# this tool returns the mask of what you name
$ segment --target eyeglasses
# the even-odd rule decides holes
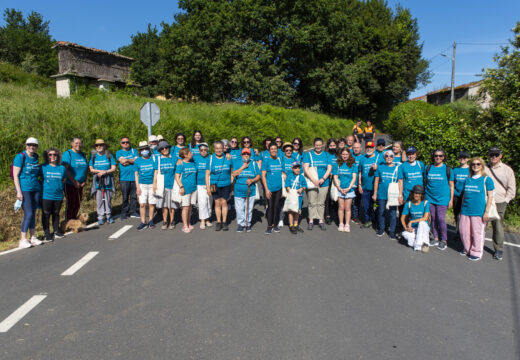
[[[131,142],[127,141],[121,141],[121,144],[128,144]]]
[[[472,163],[471,166],[482,166],[482,164],[480,163]]]
[[[435,154],[434,157],[437,158],[442,158],[445,156],[442,154]]]
[[[233,140],[231,140],[230,143],[239,143],[237,141]]]
[[[48,155],[49,157],[52,156],[58,157],[56,156],[59,156],[55,153],[49,153]]]

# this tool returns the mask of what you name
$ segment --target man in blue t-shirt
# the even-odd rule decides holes
[[[139,217],[137,210],[137,201],[135,179],[135,170],[134,161],[139,155],[137,150],[131,147],[130,141],[128,137],[124,137],[120,140],[121,149],[116,152],[116,158],[119,163],[119,167],[120,187],[122,195],[122,201],[121,220],[125,220],[128,216],[133,217]]]
[[[83,144],[82,139],[78,137],[74,137],[71,142],[71,149],[64,152],[62,157],[61,162],[75,181],[73,182],[68,178],[65,185],[66,201],[66,220],[75,219],[77,216],[83,196],[83,189],[86,183],[88,164],[86,156],[82,151]]]
[[[366,154],[360,157],[358,168],[359,168],[358,185],[358,190],[361,195],[363,204],[364,218],[364,227],[367,228],[371,227],[374,216],[374,202],[372,198],[374,186],[374,175],[377,168],[377,164],[378,158],[375,153],[375,143],[369,140],[366,144]]]

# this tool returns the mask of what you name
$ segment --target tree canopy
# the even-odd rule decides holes
[[[131,44],[121,49],[122,53],[137,58],[133,70],[134,79],[142,85],[146,91],[160,93],[170,97],[194,98],[206,101],[268,102],[277,105],[303,107],[323,112],[352,117],[382,119],[397,102],[407,99],[411,91],[429,80],[428,63],[421,56],[422,49],[416,20],[407,9],[399,7],[393,10],[382,0],[287,0],[279,1],[257,0],[208,1],[201,0],[180,0],[179,5],[181,11],[172,24],[163,23],[160,34],[155,28],[149,27],[147,32],[133,36]]]
[[[0,27],[0,60],[9,63],[20,66],[27,72],[47,76],[57,73],[58,67],[57,54],[51,47],[54,41],[49,33],[49,22],[43,20],[41,14],[33,11],[24,18],[22,12],[14,9],[5,9],[3,16],[5,25]]]

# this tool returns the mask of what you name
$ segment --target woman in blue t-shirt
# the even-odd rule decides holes
[[[282,161],[278,156],[278,148],[275,142],[272,142],[269,147],[270,156],[262,161],[262,166],[261,170],[262,176],[262,182],[264,186],[266,199],[267,199],[267,221],[268,225],[265,234],[270,235],[273,231],[278,232],[280,231],[278,227],[281,204],[282,192],[282,178],[283,166]]]
[[[175,180],[179,187],[179,193],[181,197],[183,232],[188,233],[194,228],[190,223],[192,209],[192,205],[196,202],[197,178],[197,172],[198,174],[197,166],[193,161],[193,154],[188,148],[184,148],[179,151],[179,156],[182,160],[182,162],[176,166],[176,175]]]
[[[460,236],[463,244],[463,249],[460,255],[467,255],[469,260],[476,261],[481,259],[483,252],[486,224],[489,219],[489,212],[493,199],[493,191],[495,188],[493,180],[487,176],[484,167],[484,162],[482,158],[476,157],[470,160],[470,176],[465,180],[463,188],[462,203],[459,227]]]
[[[153,192],[156,196],[156,208],[162,208],[163,223],[161,227],[162,230],[173,230],[175,226],[174,221],[174,214],[177,204],[172,199],[172,191],[174,182],[177,159],[171,156],[171,146],[165,139],[158,142],[158,150],[160,154],[154,161],[154,169]],[[162,192],[157,188],[159,176],[162,176],[164,180]],[[168,223],[168,217],[169,216],[170,220]]]
[[[179,151],[183,148],[185,147],[186,137],[184,134],[179,132],[175,136],[175,145],[173,149],[173,154],[171,155],[175,158],[179,159]]]
[[[199,146],[199,155],[192,157],[197,167],[197,196],[198,212],[200,223],[200,229],[204,230],[207,227],[213,226],[209,219],[212,213],[212,196],[208,195],[206,184],[206,171],[209,167],[209,161],[210,159],[208,143],[201,143]]]
[[[114,172],[116,171],[116,162],[114,157],[107,149],[107,145],[103,139],[97,139],[93,145],[94,149],[89,162],[89,168],[91,173],[94,174],[92,193],[95,193],[97,206],[98,224],[103,226],[105,217],[108,223],[115,223],[111,216],[112,204],[111,200],[115,190]]]
[[[204,143],[204,139],[201,131],[196,129],[193,133],[189,147],[193,154],[193,156],[196,156],[200,154],[199,147],[200,143]]]
[[[303,142],[301,138],[297,137],[295,138],[294,138],[292,143],[293,147],[293,155],[295,159],[295,161],[297,161],[301,162],[303,157]]]
[[[433,246],[437,246],[438,250],[445,250],[447,247],[447,227],[445,217],[447,210],[452,207],[454,190],[453,173],[450,168],[445,163],[446,155],[443,149],[437,149],[432,154],[432,160],[433,164],[426,167],[424,174],[426,199],[430,202],[430,212],[432,227],[434,238]]]
[[[214,154],[210,156],[208,169],[206,171],[206,183],[208,194],[208,196],[212,195],[214,200],[215,213],[217,221],[215,228],[216,231],[229,231],[227,220],[228,210],[228,206],[227,202],[230,196],[231,190],[232,177],[231,173],[232,169],[232,162],[230,156],[224,153],[224,146],[221,140],[214,143]]]
[[[38,148],[38,139],[31,137],[26,140],[26,150],[16,155],[13,161],[13,169],[12,167],[13,178],[16,190],[17,199],[22,202],[22,206],[24,213],[21,225],[21,232],[19,248],[28,248],[34,245],[41,245],[42,242],[35,237],[35,216],[38,205],[40,201],[41,187],[39,180],[39,176],[40,168],[38,155],[36,151]],[[27,233],[28,229],[31,237],[27,240]]]
[[[350,232],[351,209],[352,199],[356,197],[355,190],[355,186],[358,173],[358,167],[355,163],[355,160],[352,154],[347,148],[340,149],[340,150],[340,151],[336,167],[334,173],[334,183],[338,191],[338,212],[339,224],[338,231],[343,232]]]
[[[428,252],[429,248],[429,227],[428,223],[429,217],[429,206],[428,202],[424,197],[424,187],[420,185],[415,185],[409,195],[408,201],[405,202],[401,216],[401,223],[404,230],[402,233],[403,238],[407,240],[409,246],[413,248],[416,251]]]
[[[461,151],[458,158],[460,165],[452,170],[453,171],[454,185],[453,210],[456,223],[456,235],[457,239],[461,239],[460,238],[458,230],[459,226],[459,221],[462,204],[462,198],[463,188],[465,180],[469,177],[469,154],[465,151]]]
[[[307,192],[309,205],[308,204],[309,216],[308,230],[312,230],[314,224],[314,220],[318,218],[320,229],[322,230],[326,230],[324,219],[325,202],[330,182],[329,178],[332,171],[332,160],[329,153],[323,152],[323,139],[319,138],[314,138],[314,149],[308,152],[305,152],[303,158],[303,166],[304,174],[309,181],[313,184],[313,188],[308,188]]]
[[[83,144],[82,139],[78,137],[74,137],[71,142],[71,148],[63,153],[61,160],[61,164],[65,166],[68,171],[72,176],[72,180],[68,179],[65,185],[66,207],[66,220],[75,219],[77,218],[80,207],[83,197],[83,189],[86,184],[88,165],[87,157],[82,151]]]
[[[332,200],[330,195],[331,191],[331,187],[333,186],[333,181],[334,169],[336,169],[339,155],[337,153],[338,149],[337,140],[333,138],[328,138],[326,145],[325,150],[329,155],[332,165],[332,169],[330,177],[329,176],[330,181],[325,202],[325,207],[324,211],[325,223],[329,226],[332,222],[332,218],[338,210],[338,203]]]
[[[234,170],[232,174],[235,180],[234,187],[234,201],[237,218],[237,232],[251,231],[251,223],[255,197],[257,189],[256,188],[256,183],[261,177],[261,173],[255,161],[251,160],[251,151],[248,147],[241,150],[241,164],[235,161],[234,166]]]
[[[385,220],[387,216],[389,220],[389,235],[392,240],[396,240],[395,232],[396,224],[396,220],[397,206],[389,206],[387,210],[388,190],[390,183],[397,182],[398,174],[398,167],[394,161],[394,154],[390,149],[384,153],[385,164],[380,164],[377,169],[374,176],[374,193],[372,197],[375,202],[376,200],[378,205],[377,214],[379,228],[376,236],[383,236],[385,229]]]
[[[50,148],[43,153],[45,162],[41,167],[40,175],[43,181],[42,192],[42,224],[46,241],[52,241],[56,238],[62,238],[64,236],[59,227],[59,215],[63,200],[64,190],[64,183],[67,177],[67,171],[65,167],[60,164],[60,154],[58,150],[54,148]],[[49,221],[52,215],[53,234],[50,233],[50,225]]]

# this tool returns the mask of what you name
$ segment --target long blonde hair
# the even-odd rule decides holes
[[[470,167],[469,172],[470,170],[470,176],[473,176],[478,174],[473,171],[473,168],[471,164],[474,162],[472,161],[478,161],[481,163],[480,174],[480,175],[485,177],[486,176],[485,167],[485,163],[483,159],[479,157],[473,157],[470,161]]]

